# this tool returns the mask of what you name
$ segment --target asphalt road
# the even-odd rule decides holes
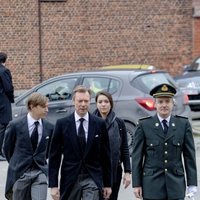
[[[4,200],[5,199],[4,196],[5,180],[6,180],[7,169],[8,165],[6,161],[0,161],[0,200]],[[119,196],[119,200],[136,200],[136,198],[134,198],[133,191],[133,190],[130,185],[127,189],[122,188],[124,187],[122,185],[120,191]],[[200,134],[196,135],[195,134],[194,140],[195,138],[196,151],[197,165],[197,169],[200,169]],[[200,200],[200,170],[198,173],[198,185],[199,185],[197,193],[195,197],[195,200]],[[200,133],[200,122],[195,122],[193,127],[194,127],[197,133]],[[48,194],[48,200],[51,200],[50,196]]]

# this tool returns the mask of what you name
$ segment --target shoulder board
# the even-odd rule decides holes
[[[138,120],[144,120],[152,117],[153,116],[149,116],[141,118]]]
[[[175,117],[183,118],[187,119],[189,118],[185,116],[175,115]]]

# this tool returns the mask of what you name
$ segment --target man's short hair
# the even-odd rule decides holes
[[[7,59],[7,54],[3,52],[0,52],[0,63],[5,63]]]
[[[45,96],[39,93],[35,92],[34,93],[33,92],[27,100],[27,109],[30,110],[31,110],[31,106],[35,107],[39,105],[39,106],[44,107],[45,107],[48,101],[48,98]]]
[[[91,97],[91,90],[88,88],[82,85],[78,85],[78,87],[77,85],[73,91],[73,99],[74,97],[77,92],[81,93],[85,93],[88,92]]]

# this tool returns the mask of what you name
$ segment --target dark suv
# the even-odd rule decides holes
[[[74,107],[72,103],[72,92],[75,86],[80,84],[91,88],[93,92],[90,106],[91,112],[96,108],[94,96],[99,90],[106,90],[112,94],[114,101],[114,109],[118,117],[124,119],[126,125],[128,136],[128,140],[130,151],[133,143],[132,137],[135,131],[135,127],[138,120],[140,118],[155,114],[154,102],[153,98],[149,95],[149,91],[155,86],[162,83],[169,83],[176,87],[176,84],[172,77],[167,73],[163,71],[135,69],[103,69],[96,71],[87,71],[75,73],[69,73],[49,79],[34,87],[21,95],[15,99],[15,103],[13,105],[13,119],[26,114],[27,112],[25,104],[27,99],[31,93],[36,91],[45,95],[49,98],[49,110],[47,119],[54,123],[59,118],[66,116],[74,111]],[[175,99],[176,103],[174,109],[174,113],[180,115],[189,116],[190,112],[189,106],[185,103],[187,99],[177,87],[177,92]]]

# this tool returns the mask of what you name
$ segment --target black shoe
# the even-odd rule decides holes
[[[4,156],[0,155],[0,161],[6,161],[6,158]]]

